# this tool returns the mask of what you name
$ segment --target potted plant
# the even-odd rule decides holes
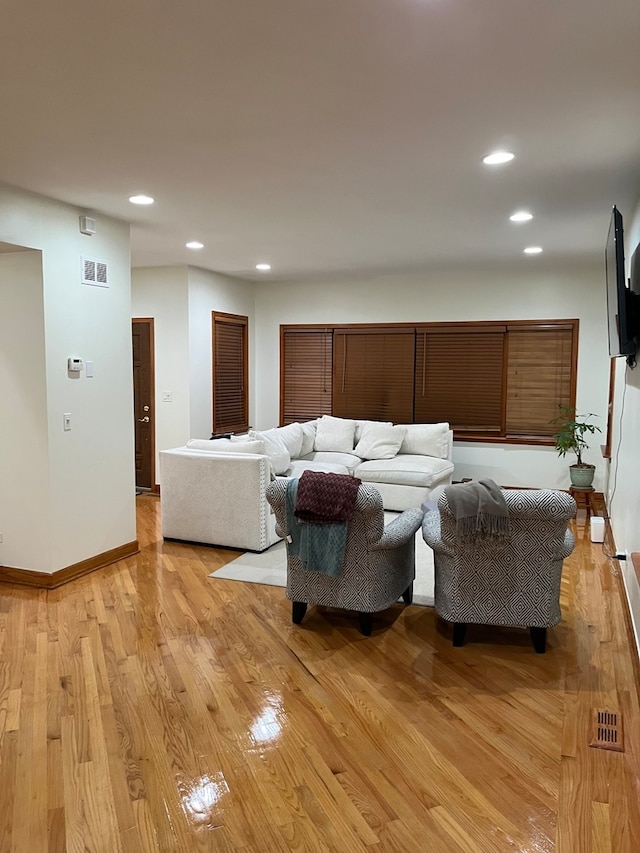
[[[559,456],[563,457],[570,451],[576,454],[577,462],[570,466],[570,477],[572,485],[578,488],[591,488],[595,472],[595,465],[583,462],[581,453],[589,447],[586,437],[602,430],[590,422],[590,419],[596,417],[592,412],[584,415],[577,415],[575,409],[570,407],[562,407],[558,416],[549,422],[558,426],[557,432],[554,434],[555,446]]]

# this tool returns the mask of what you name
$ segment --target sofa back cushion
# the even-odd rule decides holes
[[[283,436],[279,432],[279,428],[275,428],[265,431],[259,431],[249,430],[249,439],[260,440],[264,442],[264,452],[270,460],[274,475],[281,475],[285,473],[289,467],[291,457]]]
[[[450,446],[450,428],[447,422],[430,424],[412,424],[402,425],[407,429],[399,453],[404,454],[425,455],[443,459],[448,458]]]
[[[406,434],[406,428],[402,426],[394,426],[388,423],[376,422],[368,422],[363,425],[360,438],[354,450],[355,454],[365,460],[378,460],[394,458],[400,449]]]
[[[302,445],[300,453],[300,457],[305,457],[314,450],[315,439],[317,430],[317,418],[310,421],[302,423],[303,436]]]
[[[206,439],[190,439],[185,446],[190,450],[202,450],[210,452],[225,452],[240,453],[265,454],[265,446],[263,441],[255,439],[233,440],[225,438],[208,440]]]
[[[282,440],[287,448],[291,459],[299,458],[302,454],[303,435],[303,428],[300,423],[296,422],[286,426],[273,429],[274,434]]]
[[[314,445],[314,451],[335,451],[349,453],[353,452],[354,444],[355,420],[345,419],[324,415],[318,420]]]
[[[391,426],[393,425],[391,421],[385,422],[380,421],[362,420],[356,420],[355,432],[354,439],[354,448],[356,444],[357,445],[362,437],[362,434],[364,427],[370,424]]]

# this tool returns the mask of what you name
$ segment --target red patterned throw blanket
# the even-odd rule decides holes
[[[350,521],[352,517],[361,479],[349,475],[309,471],[304,471],[299,479],[294,514],[300,520],[317,524],[332,524]]]

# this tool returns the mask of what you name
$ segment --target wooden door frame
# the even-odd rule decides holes
[[[151,402],[153,409],[153,428],[150,435],[151,473],[151,492],[158,495],[160,491],[159,485],[156,480],[156,439],[157,417],[157,409],[155,389],[155,351],[154,328],[154,317],[132,317],[132,324],[146,324],[149,328],[149,387]]]

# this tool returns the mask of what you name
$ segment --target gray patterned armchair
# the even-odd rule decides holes
[[[382,498],[376,488],[363,482],[359,487],[353,516],[348,527],[343,568],[338,578],[308,570],[296,556],[287,553],[287,578],[286,595],[292,602],[292,620],[298,625],[304,617],[308,603],[358,611],[361,631],[366,637],[371,634],[372,614],[388,608],[402,596],[406,603],[411,603],[415,573],[415,535],[422,523],[423,513],[419,508],[406,510],[385,527]],[[276,514],[276,533],[287,539],[286,505],[287,479],[273,481],[267,488],[266,497]]]
[[[511,533],[508,541],[488,538],[475,541],[460,541],[456,532],[456,522],[444,492],[439,498],[437,511],[428,512],[424,518],[422,531],[424,540],[434,551],[435,573],[435,609],[445,621],[454,623],[453,645],[463,645],[467,623],[473,623],[530,628],[534,649],[542,654],[546,647],[546,629],[555,625],[561,620],[559,597],[563,561],[573,550],[574,538],[567,525],[576,512],[576,503],[568,493],[550,490],[504,490],[503,494],[508,508]]]

